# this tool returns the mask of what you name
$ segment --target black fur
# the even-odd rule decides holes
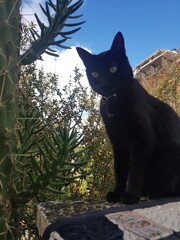
[[[102,95],[100,106],[100,110],[105,126],[106,130],[111,142],[114,155],[115,186],[114,191],[107,194],[107,201],[114,202],[122,201],[123,203],[130,204],[137,202],[142,195],[152,198],[156,198],[180,196],[180,119],[170,106],[150,95],[133,76],[132,69],[126,56],[123,37],[121,33],[117,33],[115,37],[110,50],[97,55],[93,55],[81,48],[77,48],[78,53],[85,65],[88,79],[91,86],[94,91]]]

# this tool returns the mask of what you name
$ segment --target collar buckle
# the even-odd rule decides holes
[[[117,97],[117,94],[113,93],[115,94],[113,94],[108,97],[103,96],[103,99],[104,97],[107,101],[108,100],[113,97]]]

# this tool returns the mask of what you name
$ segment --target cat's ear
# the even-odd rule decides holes
[[[92,60],[93,56],[93,55],[84,49],[79,47],[76,47],[76,49],[80,57],[84,63],[85,66],[88,65],[91,60]]]
[[[115,37],[114,39],[111,47],[111,51],[116,52],[118,52],[122,54],[122,55],[126,55],[124,40],[123,36],[121,32],[118,32]]]

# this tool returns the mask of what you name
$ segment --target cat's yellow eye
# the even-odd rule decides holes
[[[97,72],[92,72],[92,75],[94,78],[98,78],[99,77],[99,73]]]
[[[111,74],[112,73],[115,73],[117,70],[117,66],[112,66],[110,69]]]

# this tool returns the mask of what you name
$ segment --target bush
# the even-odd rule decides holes
[[[142,85],[147,89],[149,93],[167,103],[174,108],[175,111],[180,114],[180,84],[179,86],[180,80],[180,63],[178,60],[177,62],[173,62],[168,64],[166,68],[167,69],[158,69],[156,73],[152,75],[150,75],[147,79],[143,80]]]

